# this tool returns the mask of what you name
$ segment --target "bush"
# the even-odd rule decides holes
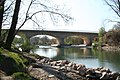
[[[22,52],[31,52],[29,51],[38,47],[36,46],[31,44],[29,39],[27,38],[25,34],[22,33],[18,34],[22,37],[19,38],[15,37],[13,42],[13,46],[12,44],[13,49],[18,49],[16,50],[22,49]]]
[[[108,45],[113,46],[119,46],[120,44],[120,30],[113,30],[109,31],[105,34],[104,39],[104,40]]]

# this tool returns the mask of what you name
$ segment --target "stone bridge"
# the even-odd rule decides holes
[[[66,45],[64,43],[64,39],[70,36],[80,36],[81,38],[82,39],[83,39],[85,45],[91,45],[93,39],[98,36],[98,33],[90,32],[81,32],[67,31],[55,31],[41,30],[21,30],[18,32],[18,36],[20,31],[21,32],[24,33],[27,37],[27,38],[31,39],[30,38],[37,35],[49,35],[54,37],[59,41],[59,45],[64,46],[62,45]]]

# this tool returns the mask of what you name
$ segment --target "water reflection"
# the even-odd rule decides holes
[[[47,57],[52,58],[56,56],[57,56],[59,49],[54,47],[46,46],[39,46],[39,48],[32,51],[31,52],[38,54],[38,55]]]
[[[120,52],[108,52],[96,50],[89,48],[60,48],[50,47],[44,48],[46,47],[41,47],[38,49],[34,50],[34,53],[41,55],[39,56],[44,56],[55,59],[59,60],[60,59],[66,59],[72,62],[80,64],[84,64],[88,67],[101,67],[101,66],[109,68],[114,71],[120,71],[120,62],[119,64],[120,58]]]

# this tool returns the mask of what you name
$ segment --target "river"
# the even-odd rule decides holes
[[[97,50],[95,50],[91,48],[76,48],[72,47],[66,48],[59,48],[47,46],[39,46],[39,48],[32,51],[34,53],[39,54],[37,55],[48,57],[56,60],[65,59],[70,61],[74,63],[82,64],[86,65],[87,68],[104,67],[109,68],[111,70],[116,72],[120,72],[120,52],[112,52]]]

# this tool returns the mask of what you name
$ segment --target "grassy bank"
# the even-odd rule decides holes
[[[26,69],[29,63],[28,59],[26,58],[22,55],[18,53],[12,52],[9,51],[4,49],[0,48],[0,78],[6,76],[12,76],[13,80],[18,80],[18,79],[22,80],[26,80],[27,77],[27,80],[33,80],[33,78],[29,75],[27,73]]]

